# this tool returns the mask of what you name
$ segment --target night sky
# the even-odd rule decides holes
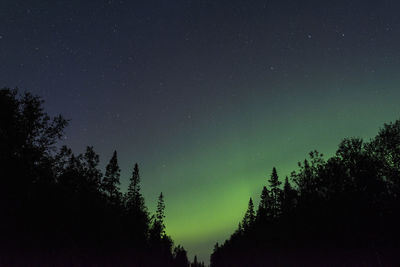
[[[206,262],[216,241],[221,242],[231,234],[244,214],[250,195],[258,201],[260,192],[275,165],[281,178],[297,168],[297,161],[303,160],[309,151],[316,149],[328,156],[334,153],[337,145],[343,137],[359,136],[368,139],[375,135],[383,123],[398,119],[400,114],[400,2],[396,0],[369,1],[365,0],[310,1],[304,0],[240,1],[236,0],[82,1],[0,0],[0,87],[15,87],[43,96],[46,109],[52,115],[60,113],[71,120],[64,142],[77,153],[83,152],[87,145],[93,145],[100,156],[104,167],[116,148],[122,172],[121,187],[125,191],[134,162],[139,162],[142,179],[142,191],[151,212],[161,191],[165,194],[167,234],[189,251],[190,260],[196,254]]]

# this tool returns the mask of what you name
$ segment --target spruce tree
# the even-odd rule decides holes
[[[161,192],[158,199],[156,215],[156,219],[159,223],[161,227],[162,232],[160,233],[164,233],[165,228],[164,221],[165,216],[164,212],[165,208],[164,197],[162,193],[163,192]]]
[[[174,266],[179,267],[190,267],[190,263],[187,257],[187,252],[182,246],[178,245],[178,246],[174,248],[174,254],[173,252],[174,260],[173,258]]]
[[[254,205],[251,197],[248,204],[248,208],[246,212],[242,222],[242,226],[245,231],[252,227],[254,225],[255,219]]]
[[[139,170],[137,162],[134,166],[134,171],[133,169],[132,175],[130,179],[130,185],[129,183],[126,199],[126,203],[128,210],[133,210],[144,211],[145,209],[144,203],[144,199],[141,193],[140,192],[140,177]]]
[[[149,228],[149,218],[146,206],[145,207],[144,199],[140,191],[140,181],[139,168],[137,162],[134,167],[128,188],[128,190],[125,196],[126,214],[127,220],[126,231],[127,235],[131,235],[133,240],[142,241],[146,239]]]
[[[108,164],[106,167],[106,170],[105,175],[102,181],[102,186],[103,190],[109,198],[113,203],[117,203],[120,199],[119,187],[120,181],[120,169],[118,165],[117,153],[118,152],[114,151],[113,155]]]
[[[280,215],[280,202],[281,194],[282,190],[278,187],[281,185],[275,166],[273,168],[270,180],[268,181],[271,189],[271,191],[270,189],[272,201],[271,212],[271,216],[274,218]]]
[[[84,175],[86,179],[87,184],[90,191],[97,191],[101,183],[101,179],[102,175],[101,171],[98,169],[99,161],[99,155],[95,152],[93,147],[92,146],[88,146],[85,153],[82,158],[83,158],[83,161]]]
[[[193,262],[191,265],[191,267],[198,267],[199,265],[197,258],[197,254],[196,256],[195,254]]]
[[[289,182],[288,178],[286,175],[285,182],[283,188],[281,202],[281,210],[283,214],[287,215],[292,212],[292,211],[295,207],[296,191],[294,190]]]
[[[164,237],[165,233],[165,228],[164,219],[165,217],[164,212],[165,208],[164,197],[162,193],[163,192],[161,192],[158,199],[157,208],[155,216],[152,217],[153,222],[152,226],[150,230],[150,237],[153,243],[154,242],[158,242]]]
[[[254,205],[252,199],[253,198],[250,198],[248,206],[248,212],[249,224],[250,226],[253,225],[254,221],[255,221],[255,216]]]
[[[272,203],[271,192],[266,188],[268,187],[264,186],[260,197],[260,201],[259,206],[257,212],[257,216],[258,220],[265,221],[271,214]]]

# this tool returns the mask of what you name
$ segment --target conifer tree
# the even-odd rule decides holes
[[[101,171],[98,169],[99,159],[99,155],[95,152],[93,147],[89,145],[86,149],[85,153],[82,158],[83,158],[83,163],[84,173],[88,187],[89,191],[97,191],[101,183],[101,179],[102,175]]]
[[[150,238],[154,241],[156,242],[164,237],[165,233],[165,227],[164,220],[165,216],[164,212],[165,208],[164,197],[162,193],[163,192],[161,192],[158,199],[157,208],[155,216],[153,216],[153,223],[150,232]]]
[[[145,240],[149,236],[147,236],[149,228],[149,216],[145,204],[144,199],[140,191],[140,181],[139,168],[137,162],[134,167],[128,188],[127,192],[124,199],[126,207],[126,214],[127,220],[126,231],[127,235],[131,235],[133,240],[131,241],[141,241]]]
[[[156,219],[162,227],[162,233],[163,233],[165,229],[164,220],[165,216],[164,212],[165,208],[164,197],[162,193],[163,192],[161,192],[158,199],[156,215]]]
[[[119,187],[120,181],[120,169],[118,165],[117,153],[118,152],[114,151],[113,155],[108,164],[106,167],[106,170],[105,175],[102,182],[102,186],[103,190],[110,199],[111,201],[115,203],[119,201],[120,199]]]
[[[255,219],[254,205],[251,197],[248,204],[248,208],[246,212],[242,222],[242,227],[243,225],[244,230],[246,230],[250,228],[254,225]]]
[[[189,261],[187,257],[187,252],[182,246],[178,245],[174,250],[174,266],[179,267],[190,267],[190,265]]]
[[[270,191],[268,190],[266,186],[264,186],[260,197],[260,201],[259,206],[257,212],[257,218],[262,221],[266,220],[271,214],[272,200]]]
[[[191,266],[192,267],[198,267],[197,255],[195,255],[194,258],[194,260]]]
[[[294,209],[295,205],[296,191],[294,190],[289,182],[288,178],[286,175],[285,182],[283,188],[281,200],[281,210],[283,214],[288,214]]]
[[[130,183],[128,187],[127,195],[126,199],[126,203],[128,210],[133,210],[144,211],[145,208],[144,203],[144,199],[140,191],[140,176],[139,171],[138,164],[136,163],[130,179]]]
[[[271,216],[275,218],[279,215],[280,211],[280,202],[281,194],[282,190],[278,187],[281,185],[275,166],[273,168],[270,180],[268,181],[270,186],[271,190],[270,190],[272,202],[271,209]]]

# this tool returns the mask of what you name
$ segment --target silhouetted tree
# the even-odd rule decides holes
[[[161,192],[158,199],[157,208],[155,216],[153,217],[153,221],[151,231],[150,230],[151,239],[155,241],[160,240],[164,235],[165,231],[165,227],[164,220],[165,216],[164,212],[165,208],[164,197],[162,193],[163,192]]]
[[[284,215],[287,215],[292,213],[295,207],[296,203],[296,198],[297,192],[294,190],[289,182],[288,177],[286,176],[281,197],[281,210]]]
[[[386,178],[391,195],[397,197],[400,195],[400,120],[398,120],[393,123],[385,124],[384,123],[384,127],[380,130],[378,134],[370,143],[366,145],[366,149],[368,153],[375,157],[382,165],[380,171],[382,176]]]
[[[191,267],[198,267],[197,255],[195,255],[194,257],[193,264],[192,262]]]
[[[211,267],[215,266],[219,266],[222,265],[221,262],[221,252],[223,252],[220,247],[217,241],[215,245],[214,244],[213,252],[210,257],[210,265]]]
[[[254,205],[252,199],[250,197],[247,210],[244,217],[242,221],[242,226],[245,231],[252,227],[254,224],[255,220],[255,216]]]
[[[197,256],[195,254],[194,259],[190,266],[193,267],[205,267],[205,266],[204,262],[200,262],[197,260]]]
[[[21,238],[26,239],[28,232],[45,230],[46,222],[51,220],[49,213],[45,212],[46,208],[53,208],[53,203],[46,199],[54,194],[55,179],[52,168],[54,160],[53,155],[55,144],[63,135],[67,122],[62,116],[50,117],[43,109],[43,102],[40,98],[29,93],[19,94],[17,90],[5,88],[0,90],[0,212],[1,216],[0,227],[1,242],[6,242],[5,247],[10,247]]]
[[[161,191],[158,200],[156,214],[152,218],[152,224],[150,230],[149,239],[150,245],[153,249],[159,256],[159,260],[155,262],[158,266],[164,262],[173,262],[172,248],[173,244],[171,239],[165,232],[165,225],[164,221],[165,215],[164,210],[165,212],[165,206],[164,197]]]
[[[174,266],[181,267],[189,267],[190,265],[190,264],[187,257],[187,253],[185,249],[182,246],[178,245],[178,246],[174,248]]]
[[[92,191],[96,191],[100,189],[101,184],[102,174],[100,170],[98,169],[99,161],[99,156],[94,150],[93,146],[88,146],[86,149],[85,153],[83,156],[83,169],[84,175],[86,178],[88,189],[88,190]]]
[[[120,169],[118,165],[117,153],[118,152],[114,151],[111,159],[106,167],[106,170],[105,175],[102,181],[102,188],[109,198],[112,203],[119,203],[120,199],[119,187],[120,181]]]
[[[266,186],[264,186],[261,194],[260,199],[259,206],[257,212],[257,217],[260,221],[264,221],[270,217],[271,215],[272,217],[272,211],[271,211],[273,204],[273,199],[272,199],[270,191],[268,190]]]
[[[140,177],[139,170],[137,162],[134,166],[134,171],[133,169],[132,175],[130,179],[130,183],[128,187],[127,195],[126,200],[126,204],[128,209],[135,209],[144,210],[144,199],[140,191]]]
[[[146,240],[149,229],[149,216],[145,204],[144,199],[140,191],[140,177],[138,164],[135,164],[134,167],[128,188],[128,190],[125,196],[125,202],[127,215],[126,226],[126,231],[128,235],[133,239],[137,239],[137,241],[141,241]]]
[[[270,180],[268,180],[270,187],[271,205],[271,216],[274,218],[279,216],[280,214],[280,205],[281,193],[281,189],[278,187],[281,185],[275,166],[272,171],[271,177]]]

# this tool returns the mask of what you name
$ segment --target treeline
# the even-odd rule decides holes
[[[172,239],[165,233],[164,216],[165,205],[163,193],[159,195],[156,214],[150,215],[141,192],[140,183],[141,178],[138,165],[134,164],[127,193],[120,192],[120,171],[116,150],[113,154],[103,174],[99,168],[99,156],[92,147],[87,147],[85,153],[76,155],[67,146],[57,150],[55,145],[63,135],[63,131],[68,123],[62,116],[51,118],[43,109],[43,102],[40,98],[29,93],[22,94],[6,88],[0,90],[0,236],[0,266],[16,265],[95,266],[190,266],[185,249],[180,246],[174,247]],[[195,266],[202,266],[196,259]]]
[[[291,173],[290,177],[286,177],[282,183],[275,168],[262,190],[259,204],[256,209],[251,198],[246,212],[236,231],[221,245],[216,244],[211,259],[211,267],[228,266],[394,266],[400,263],[400,119],[393,123],[385,124],[376,137],[366,143],[360,138],[346,138],[340,143],[335,155],[327,160],[315,150],[309,154],[309,159],[299,164],[299,169]]]

